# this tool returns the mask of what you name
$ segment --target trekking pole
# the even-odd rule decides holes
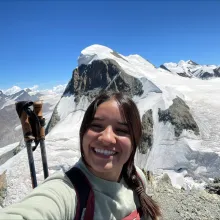
[[[39,139],[41,151],[42,162],[44,174],[44,178],[46,179],[49,175],[48,171],[47,158],[45,144],[45,131],[44,127],[45,123],[45,118],[43,118],[42,109],[43,105],[42,101],[38,101],[33,103],[34,112],[38,118],[38,119],[40,123],[39,137],[38,137]]]
[[[24,108],[28,108],[31,104],[32,106],[32,102],[20,101],[22,102],[18,102],[14,105],[16,105],[16,110],[18,115],[21,122],[24,138],[25,143],[27,150],[28,159],[29,163],[30,172],[32,183],[32,188],[35,188],[37,185],[37,181],[35,167],[32,149],[32,144],[35,138],[32,133],[32,129],[29,121],[29,117],[27,113],[24,110]]]
[[[45,118],[43,118],[42,111],[43,104],[42,101],[34,102],[30,102],[22,101],[16,103],[16,109],[22,125],[22,128],[26,145],[30,170],[33,188],[37,187],[37,182],[35,168],[33,154],[33,153],[34,152],[40,142],[42,161],[43,165],[44,176],[45,180],[49,175],[47,161],[45,143],[45,132],[44,128],[45,122]],[[32,146],[34,140],[36,146]],[[33,110],[29,107],[33,106]]]

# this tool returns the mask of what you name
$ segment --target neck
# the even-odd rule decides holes
[[[108,181],[116,182],[120,182],[122,176],[120,171],[120,173],[114,172],[98,172],[93,169],[91,168],[93,167],[88,167],[87,165],[87,167],[90,171],[92,173],[97,177]]]

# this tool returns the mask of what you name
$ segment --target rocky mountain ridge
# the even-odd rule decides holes
[[[48,124],[47,131],[56,130],[56,126],[64,123],[65,118],[77,111],[83,110],[93,98],[101,92],[106,91],[122,91],[134,99],[139,106],[142,119],[143,132],[142,142],[139,148],[139,153],[136,159],[139,165],[154,171],[159,168],[164,169],[173,169],[179,172],[182,176],[188,175],[194,178],[199,175],[193,173],[203,165],[199,157],[205,158],[208,154],[204,153],[203,155],[197,152],[192,151],[190,146],[185,139],[189,138],[200,139],[200,130],[191,112],[190,108],[186,103],[183,97],[174,91],[169,91],[169,102],[166,97],[168,91],[161,85],[149,80],[148,76],[153,76],[159,73],[157,69],[147,61],[137,56],[127,57],[112,51],[111,49],[95,45],[84,49],[79,57],[79,66],[74,71],[66,89],[51,118],[51,123]],[[70,98],[72,102],[68,104],[68,109],[64,107],[67,103]],[[155,102],[151,103],[151,96],[154,96]],[[196,164],[189,165],[193,160],[195,160]],[[161,70],[161,76],[166,73]],[[171,76],[167,70],[166,72],[167,76]],[[190,65],[196,65],[192,61]],[[216,155],[216,164],[218,159]],[[141,103],[149,103],[147,105]],[[140,106],[146,105],[144,108]],[[164,136],[160,136],[163,132]]]
[[[185,61],[182,60],[177,63],[169,62],[171,63],[165,63],[161,65],[160,64],[160,68],[168,71],[174,74],[176,74],[183,77],[187,77],[191,78],[194,77],[202,79],[210,79],[214,77],[220,77],[220,66],[214,65],[201,65],[191,60]]]

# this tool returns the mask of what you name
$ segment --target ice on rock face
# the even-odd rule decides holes
[[[78,66],[85,64],[85,65],[90,64],[93,60],[98,59],[103,59],[111,57],[110,53],[113,52],[111,49],[105,46],[100,45],[96,44],[94,44],[82,50],[80,56],[78,58]]]

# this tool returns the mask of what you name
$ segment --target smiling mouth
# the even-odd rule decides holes
[[[92,149],[94,153],[106,156],[113,156],[117,154],[119,152],[114,151],[101,149],[97,148],[92,148]]]

